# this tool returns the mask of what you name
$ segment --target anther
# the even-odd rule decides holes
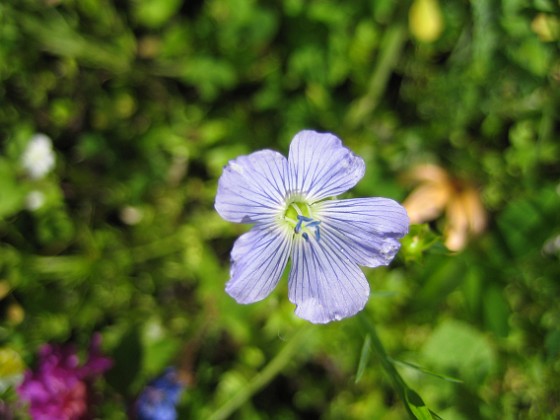
[[[299,233],[299,232],[301,228],[301,224],[302,226],[303,221],[300,219],[297,223],[295,227],[294,226],[294,231],[296,234]],[[298,217],[299,219],[299,216]]]

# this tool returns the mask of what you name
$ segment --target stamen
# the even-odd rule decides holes
[[[317,241],[320,239],[320,232],[319,227],[321,222],[313,218],[310,205],[304,202],[291,202],[287,208],[284,215],[284,220],[292,225],[295,234],[301,234],[306,241],[309,241],[311,233],[309,229],[314,229],[314,236]]]
[[[300,216],[298,216],[298,218],[299,220],[296,225],[294,229],[294,231],[296,234],[300,232],[301,226],[303,222],[303,220],[299,219]]]
[[[298,221],[294,229],[295,234],[299,234],[303,226],[306,230],[308,229],[315,228],[315,238],[318,242],[320,239],[320,224],[321,222],[305,216],[297,215]],[[302,237],[307,241],[309,241],[309,236],[307,232],[303,232]],[[308,222],[305,226],[304,222]]]

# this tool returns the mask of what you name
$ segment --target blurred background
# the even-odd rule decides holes
[[[135,411],[136,401],[148,383],[173,365],[183,391],[176,402],[178,418],[301,419],[397,419],[430,414],[402,396],[403,385],[395,382],[387,363],[433,412],[446,419],[560,418],[560,112],[560,3],[555,0],[359,0],[355,1],[159,0],[21,0],[0,4],[0,417],[26,418],[30,404],[18,389],[24,374],[42,366],[37,352],[46,344],[73,347],[83,365],[94,333],[100,333],[102,354],[112,360],[112,368],[87,381],[89,394],[86,413],[94,418],[123,419]],[[266,147],[286,154],[291,138],[302,128],[333,132],[367,162],[366,176],[346,197],[383,196],[404,202],[414,223],[396,260],[388,268],[364,269],[373,292],[363,314],[377,330],[365,328],[357,317],[319,327],[294,317],[285,278],[269,298],[250,306],[238,305],[224,292],[232,243],[250,227],[224,222],[213,209],[217,180],[228,160]]]

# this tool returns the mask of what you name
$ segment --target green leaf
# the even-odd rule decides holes
[[[160,319],[154,317],[146,321],[142,327],[141,334],[141,339],[143,350],[143,369],[146,374],[155,376],[159,372],[163,371],[165,367],[169,365],[173,357],[178,351],[180,347],[180,341],[175,337],[171,336],[169,332],[162,323]]]
[[[456,320],[444,320],[435,330],[422,349],[422,353],[428,363],[438,370],[456,372],[468,385],[475,386],[481,384],[488,374],[494,369],[496,362],[496,354],[485,336],[470,325]]]
[[[113,353],[114,367],[107,373],[107,380],[115,389],[128,392],[129,395],[134,393],[131,387],[140,372],[143,350],[140,339],[140,335],[138,329],[134,328],[127,332]]]
[[[430,411],[426,406],[421,397],[413,390],[409,388],[406,388],[405,393],[405,402],[407,406],[416,419],[421,420],[432,420],[433,417]]]
[[[483,296],[485,321],[487,328],[500,337],[506,337],[509,333],[509,323],[510,309],[501,289],[496,284],[486,289]]]
[[[109,43],[100,41],[96,39],[87,38],[70,26],[66,19],[61,15],[51,10],[49,14],[40,18],[27,14],[16,15],[26,33],[46,50],[62,57],[73,58],[92,67],[108,69],[117,73],[129,70],[135,51],[135,45],[131,36],[124,36],[128,40],[120,45],[115,42]]]
[[[449,382],[462,383],[463,381],[459,379],[446,375],[434,372],[423,367],[409,362],[401,361],[390,358],[391,362],[411,368],[419,371],[425,374],[439,378]]]
[[[547,352],[547,356],[550,361],[556,360],[560,354],[560,330],[555,330],[548,333],[545,340],[545,345]]]
[[[371,351],[371,338],[368,333],[365,337],[361,352],[360,359],[358,365],[355,381],[355,383],[358,383],[363,375],[368,362]]]
[[[159,28],[176,14],[182,3],[180,0],[143,0],[132,3],[134,4],[133,13],[137,22],[150,28]]]
[[[373,351],[375,351],[387,375],[389,376],[396,391],[400,394],[409,414],[416,419],[433,419],[431,412],[426,406],[421,398],[416,392],[409,388],[401,376],[388,356],[375,328],[374,324],[369,320],[365,314],[361,313],[359,319],[371,338]]]
[[[6,160],[0,160],[0,220],[13,214],[20,210],[23,206],[24,196],[24,190],[18,185],[14,175],[13,170]]]

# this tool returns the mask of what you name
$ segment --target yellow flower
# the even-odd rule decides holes
[[[560,38],[560,20],[556,16],[539,13],[533,20],[531,23],[531,28],[533,32],[537,34],[540,40],[544,42],[554,42]]]
[[[424,164],[416,167],[408,174],[408,178],[418,185],[406,199],[403,204],[407,211],[412,224],[418,224],[433,220],[445,212],[446,220],[444,233],[446,246],[453,251],[458,251],[464,248],[469,238],[479,234],[483,231],[486,225],[487,217],[477,189],[468,182],[452,178],[444,169],[432,164]]]
[[[440,7],[437,0],[414,0],[409,11],[409,27],[410,31],[415,38],[421,41],[430,43],[438,39],[443,31],[444,26],[444,22]]]
[[[6,310],[6,316],[9,323],[13,325],[17,325],[23,322],[25,318],[25,311],[21,305],[16,302],[11,302],[8,306]]]
[[[5,391],[9,387],[19,384],[23,378],[23,374],[25,366],[19,354],[12,349],[7,347],[2,347],[0,350],[0,393]]]
[[[11,291],[11,287],[7,280],[0,280],[0,300],[4,299],[10,292]]]

